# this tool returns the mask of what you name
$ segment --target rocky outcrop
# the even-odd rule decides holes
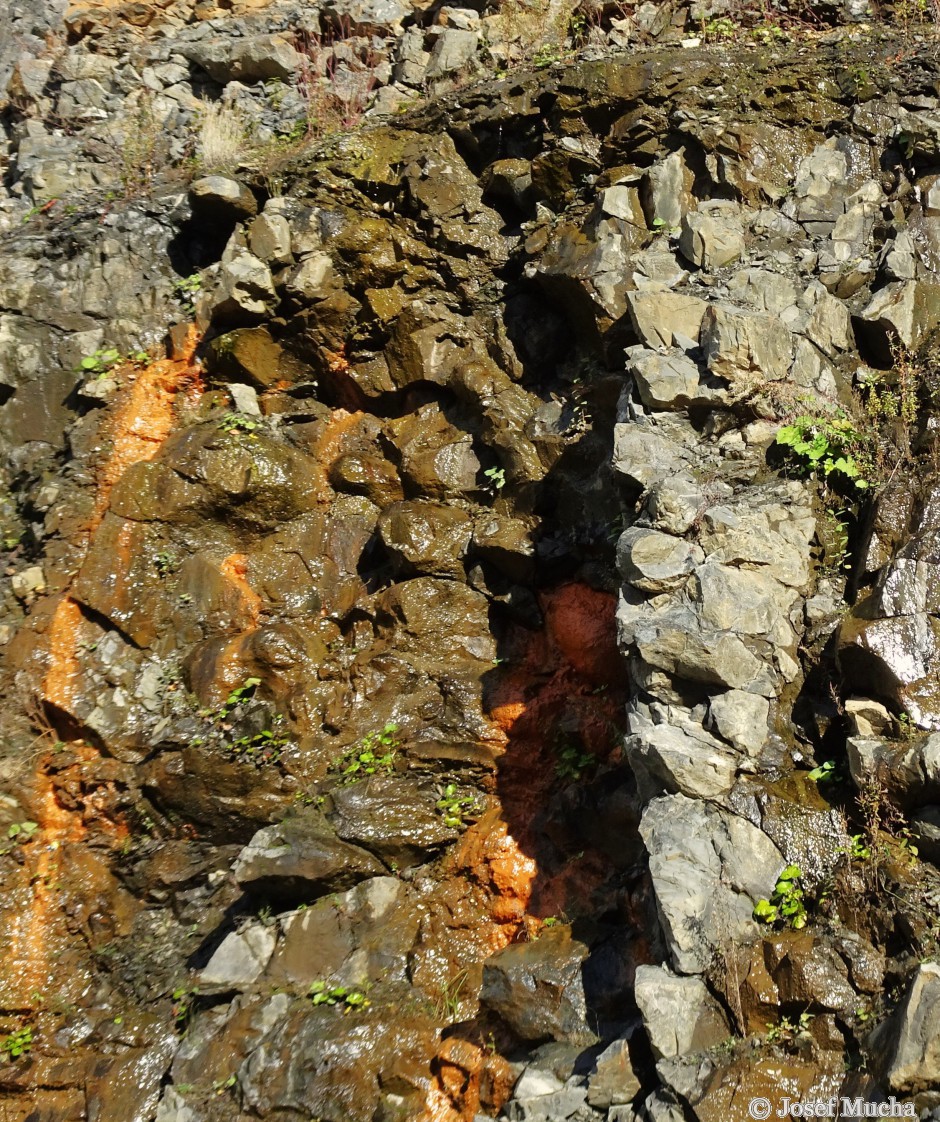
[[[161,3],[12,5],[0,17],[7,173],[0,196],[0,442],[7,585],[0,601],[4,691],[3,910],[9,965],[0,975],[4,1091],[46,1118],[196,1122],[266,1119],[735,1119],[750,1098],[907,1095],[922,1112],[936,1107],[935,952],[940,814],[936,753],[934,504],[927,484],[933,416],[924,355],[937,325],[936,68],[927,51],[837,29],[810,42],[778,26],[737,65],[714,39],[723,14],[649,3],[630,13],[571,6],[419,9],[396,1]],[[783,423],[844,424],[867,426],[848,452],[871,466],[870,506],[852,478],[804,478],[773,441]]]

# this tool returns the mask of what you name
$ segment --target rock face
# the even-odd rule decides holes
[[[572,1120],[576,1122],[727,1122],[752,1098],[907,1095],[922,1114],[938,1106],[936,909],[940,894],[940,672],[933,334],[940,324],[938,61],[920,40],[893,36],[862,3],[828,4],[813,16],[835,26],[806,40],[799,21],[710,4],[418,6],[401,0],[171,0],[122,4],[13,0],[0,13],[0,430],[2,758],[0,762],[1,1075],[12,1118],[128,1122]],[[782,424],[811,427],[813,472],[773,444]]]

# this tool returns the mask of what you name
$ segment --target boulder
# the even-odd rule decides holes
[[[702,204],[698,210],[685,215],[682,220],[679,238],[679,248],[684,257],[693,264],[707,270],[721,268],[743,256],[745,246],[743,227],[736,207],[732,204],[718,202],[710,204]]]
[[[935,1089],[940,1085],[940,967],[935,962],[920,965],[914,976],[910,989],[896,1018],[893,1033],[894,1039],[887,1070],[888,1085],[893,1092],[905,1094]]]
[[[700,547],[681,538],[643,527],[631,527],[622,534],[617,543],[617,565],[622,577],[632,586],[645,592],[658,593],[681,588],[704,558],[704,554]]]
[[[727,381],[735,392],[743,392],[762,382],[783,380],[788,376],[793,356],[793,345],[790,332],[777,316],[723,303],[709,304],[704,315],[701,328],[701,342],[709,371]]]
[[[707,1049],[728,1038],[730,1029],[725,1015],[702,981],[696,977],[683,977],[674,973],[666,966],[641,965],[636,970],[635,995],[655,1059],[669,1058]]]
[[[229,933],[200,973],[201,985],[238,988],[249,985],[255,981],[263,974],[274,951],[277,934],[275,927],[255,923],[241,931]]]
[[[324,893],[345,889],[366,878],[378,875],[385,871],[380,862],[365,850],[340,840],[319,810],[310,806],[298,814],[257,832],[248,845],[240,853],[232,871],[236,881],[247,891],[272,900],[306,903]]]
[[[754,824],[729,812],[679,793],[652,799],[642,817],[640,831],[650,856],[650,871],[659,917],[670,953],[671,965],[682,974],[701,974],[711,966],[716,955],[727,953],[734,942],[743,942],[757,934],[752,912],[759,899],[768,897],[786,860],[778,849]]]
[[[634,1071],[629,1049],[630,1034],[612,1042],[599,1054],[594,1062],[594,1071],[588,1076],[587,1103],[597,1110],[607,1110],[611,1107],[631,1103],[640,1090],[640,1080]]]
[[[568,927],[556,927],[543,932],[535,941],[509,945],[484,962],[480,1001],[500,1015],[520,1038],[531,1041],[591,1038],[586,1022],[586,1010],[581,968],[589,952],[584,945],[572,939]]]

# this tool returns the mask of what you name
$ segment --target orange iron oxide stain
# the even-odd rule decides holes
[[[247,580],[248,557],[240,553],[233,553],[226,557],[220,565],[220,572],[240,593],[250,622],[249,627],[253,629],[258,628],[263,602],[262,597],[252,589]]]

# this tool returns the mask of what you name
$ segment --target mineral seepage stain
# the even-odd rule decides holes
[[[519,66],[505,12],[336,9],[324,114],[373,48],[381,87],[372,116],[315,144],[288,139],[181,178],[208,103],[223,96],[257,119],[257,137],[287,133],[310,104],[310,37],[290,4],[69,5],[61,44],[54,5],[4,15],[24,48],[0,47],[10,168],[0,203],[0,436],[4,458],[3,733],[0,1068],[6,1116],[28,1122],[473,1121],[745,1119],[750,1098],[902,1097],[936,1111],[940,790],[937,765],[937,616],[931,343],[940,322],[937,67],[928,47],[849,27],[745,51],[677,44],[689,13],[599,15],[583,52],[545,70]],[[872,385],[897,395],[915,378],[916,416],[867,415],[870,440],[912,452],[873,499],[797,474],[772,444],[781,423],[861,410]],[[507,72],[474,85],[483,39]],[[663,46],[611,53],[640,32]],[[148,94],[110,57],[125,51]]]

